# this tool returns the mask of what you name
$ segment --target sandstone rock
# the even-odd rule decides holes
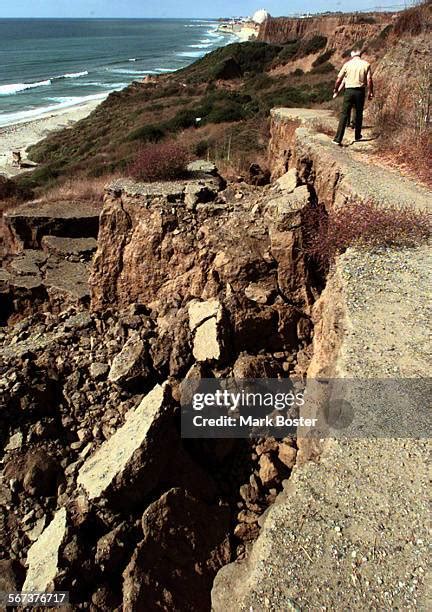
[[[158,317],[157,321],[156,338],[151,339],[151,344],[150,353],[154,369],[162,376],[166,376],[181,377],[184,372],[190,364],[192,360],[191,341],[191,335],[188,323],[188,313],[185,307],[163,317]]]
[[[220,330],[216,318],[211,318],[203,323],[197,330],[195,334],[193,349],[193,355],[197,361],[216,361],[220,359],[222,354],[222,348],[219,340]]]
[[[48,496],[52,495],[56,492],[61,471],[60,471],[58,463],[54,458],[43,450],[38,450],[27,453],[24,470],[23,487],[28,495]]]
[[[273,461],[271,457],[268,453],[262,453],[259,459],[259,476],[263,486],[269,488],[277,482],[279,478],[279,474],[278,470]]]
[[[245,290],[245,294],[247,298],[259,304],[267,304],[273,293],[272,289],[267,289],[261,285],[254,283],[250,283]]]
[[[242,522],[242,523],[237,524],[234,530],[234,535],[239,539],[243,541],[251,541],[255,539],[259,534],[260,529],[257,523],[246,523]]]
[[[111,612],[118,609],[121,602],[109,585],[100,586],[92,595],[91,600],[93,605],[98,612]],[[93,612],[91,608],[89,609]]]
[[[114,529],[100,538],[97,543],[95,559],[96,563],[100,566],[102,571],[108,573],[115,573],[119,567],[124,566],[128,552],[127,544],[128,531],[125,523],[123,522]]]
[[[295,167],[293,167],[287,172],[278,179],[277,179],[275,184],[280,190],[285,191],[289,193],[293,192],[297,185],[298,180],[297,177],[297,171]]]
[[[22,432],[16,432],[16,433],[12,435],[9,439],[9,441],[5,447],[4,448],[5,451],[9,451],[17,449],[21,447],[23,442],[23,436]]]
[[[277,441],[273,438],[266,438],[259,444],[255,447],[255,450],[258,456],[262,455],[264,453],[269,453],[273,451],[278,451],[278,445]]]
[[[217,175],[218,171],[216,166],[213,162],[205,160],[197,160],[190,162],[187,166],[187,171],[191,173],[203,173],[213,175]]]
[[[37,540],[42,533],[45,527],[46,523],[46,517],[44,516],[42,517],[36,521],[32,529],[27,532],[26,534],[29,540],[33,542]]]
[[[138,334],[134,333],[127,341],[118,355],[114,359],[110,369],[108,377],[110,381],[119,385],[129,385],[134,383],[139,379],[144,379],[149,375],[149,371],[147,363],[145,345]]]
[[[291,446],[284,443],[280,443],[278,450],[278,457],[281,462],[290,469],[294,467],[296,460],[297,450]]]
[[[66,509],[62,508],[56,512],[52,521],[28,551],[27,562],[28,570],[22,591],[53,591],[56,587],[56,580],[59,570],[58,564],[59,556],[59,551],[65,540],[67,529],[67,516]]]
[[[110,369],[110,368],[107,363],[94,362],[90,365],[89,372],[91,377],[97,380],[99,380],[105,378],[108,373]]]
[[[149,506],[145,512],[142,521],[144,538],[135,551],[129,564],[123,574],[123,608],[131,612],[146,609],[197,610],[210,609],[210,592],[213,579],[218,569],[230,560],[229,529],[229,509],[223,506],[209,506],[197,500],[182,489],[175,488],[170,490]]]
[[[189,306],[189,321],[190,329],[195,331],[193,346],[193,355],[198,362],[220,360],[223,354],[224,347],[222,322],[223,310],[221,305],[218,300],[209,300],[205,302],[192,302]]]
[[[102,497],[110,499],[115,506],[119,502],[123,507],[142,498],[153,489],[168,458],[172,439],[171,430],[171,403],[168,385],[158,385],[145,397],[137,408],[130,411],[127,415],[125,424],[88,459],[79,470],[77,484],[81,486],[89,500],[97,500]]]
[[[79,256],[81,255],[87,258],[97,249],[97,241],[94,237],[80,238],[67,238],[59,236],[50,235],[48,236],[43,236],[41,242],[41,246],[44,252],[60,256],[73,255]]]
[[[207,320],[214,317],[214,318],[221,319],[222,315],[222,307],[219,301],[215,299],[204,301],[192,301],[189,305],[188,309],[189,315],[189,324],[191,331],[195,331],[197,327]]]

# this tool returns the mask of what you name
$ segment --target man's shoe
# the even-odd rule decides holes
[[[362,140],[363,138],[363,137],[361,134],[359,138],[355,138],[356,143],[357,142]]]
[[[338,141],[333,139],[332,142],[334,144],[339,145],[337,146],[342,146],[341,142]]]

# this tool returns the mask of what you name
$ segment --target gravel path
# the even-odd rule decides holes
[[[230,605],[241,610],[388,610],[431,610],[432,600],[427,585],[432,583],[428,570],[431,566],[430,541],[430,456],[432,445],[431,439],[407,439],[365,439],[328,441],[319,464],[311,463],[295,469],[276,505],[270,509],[261,533],[246,563],[236,563],[223,569],[216,578],[213,601],[216,612]],[[341,376],[360,378],[428,376],[431,323],[430,296],[430,254],[426,247],[416,249],[382,250],[371,253],[351,249],[339,259],[337,272],[341,278],[347,308],[346,333],[337,364]]]

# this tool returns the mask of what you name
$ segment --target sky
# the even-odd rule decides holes
[[[262,5],[257,4],[258,0],[213,0],[209,1],[185,0],[44,0],[0,0],[0,18],[13,17],[117,17],[129,18],[140,17],[198,17],[225,17],[241,15],[245,16],[250,15],[259,8],[266,8],[273,16],[301,13],[308,11],[312,12],[333,11],[338,10],[345,11],[364,10],[375,7],[393,7],[399,4],[403,4],[403,0],[317,0],[313,2],[306,3],[302,0],[264,0]]]

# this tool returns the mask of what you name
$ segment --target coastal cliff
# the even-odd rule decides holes
[[[269,17],[261,24],[257,39],[274,44],[284,44],[290,41],[302,39],[317,35],[326,36],[328,40],[328,48],[340,48],[344,50],[356,42],[370,39],[375,37],[394,21],[394,13],[364,13],[360,14],[346,14],[310,17],[304,18]]]
[[[23,184],[34,182],[38,198],[9,207],[3,218],[9,245],[0,274],[1,316],[1,385],[0,571],[6,591],[70,591],[70,608],[97,612],[157,610],[221,610],[382,609],[428,608],[427,543],[429,511],[427,460],[431,431],[422,408],[423,386],[413,399],[404,382],[421,385],[428,375],[428,304],[430,256],[425,215],[430,209],[431,189],[374,159],[374,132],[367,123],[363,141],[335,147],[331,140],[338,120],[331,109],[314,108],[328,83],[320,74],[290,75],[296,60],[289,60],[283,80],[273,74],[284,45],[254,45],[234,45],[208,57],[177,76],[133,85],[108,99],[92,116],[34,148],[41,162],[40,174],[23,176]],[[318,420],[317,436],[307,426],[285,437],[189,438],[181,433],[182,400],[207,381],[234,380],[276,380],[310,389],[316,379],[344,382],[335,401],[324,392],[298,414]],[[143,181],[126,176],[135,150],[175,136],[194,145],[195,157],[174,180]],[[318,259],[311,246],[324,237],[338,211],[346,224],[367,206],[385,228],[382,242],[345,241],[331,258]],[[94,202],[79,195],[77,179],[67,199],[56,199],[57,192],[40,190],[45,181],[81,177],[106,176],[106,185]],[[230,167],[227,133],[250,153],[246,168]],[[226,137],[220,166],[198,156],[210,152],[215,132]],[[352,393],[351,380],[375,384],[373,398]],[[394,48],[382,64],[383,74],[394,74]],[[382,382],[391,386],[391,395],[375,408]],[[399,45],[408,63],[418,38]],[[408,243],[402,242],[407,219],[417,223]],[[268,133],[260,126],[270,107]],[[321,51],[314,48],[306,60],[312,63]],[[198,109],[205,125],[195,125]]]

